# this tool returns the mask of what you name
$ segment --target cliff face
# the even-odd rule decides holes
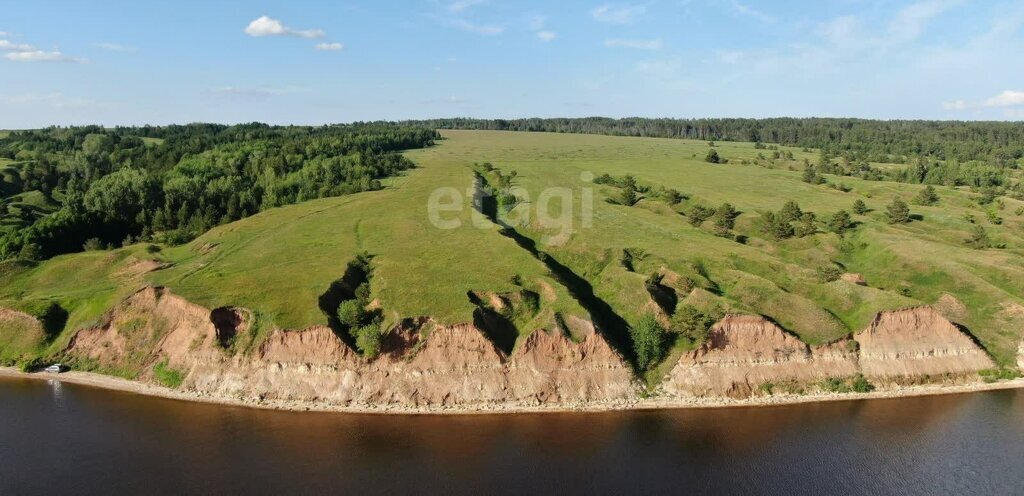
[[[379,357],[366,361],[326,327],[318,326],[302,330],[274,330],[253,354],[233,354],[220,344],[223,335],[247,332],[243,323],[230,330],[212,322],[218,320],[238,323],[238,319],[218,319],[209,311],[161,290],[150,288],[137,293],[111,312],[104,326],[80,331],[67,350],[68,355],[90,359],[106,367],[124,367],[125,362],[138,369],[141,380],[152,379],[151,367],[159,362],[184,373],[182,388],[204,394],[256,400],[292,400],[329,403],[334,405],[426,407],[499,404],[520,405],[567,404],[630,399],[637,395],[637,386],[626,363],[596,331],[577,344],[557,332],[536,331],[517,348],[510,359],[477,328],[469,324],[437,326],[426,319],[396,327],[387,334]],[[156,350],[137,361],[139,350]],[[152,318],[135,321],[138,316],[147,314]],[[140,348],[147,340],[154,344],[148,348]]]
[[[69,356],[146,381],[155,381],[153,367],[159,363],[182,373],[182,389],[206,395],[256,401],[283,400],[354,406],[406,407],[579,405],[636,399],[640,389],[629,366],[600,333],[577,321],[572,329],[582,340],[577,344],[562,332],[539,330],[524,338],[508,357],[472,323],[441,327],[428,319],[409,320],[387,332],[378,357],[367,361],[324,325],[300,330],[273,330],[257,348],[241,354],[230,344],[250,332],[248,312],[236,308],[206,309],[159,288],[147,288],[124,300],[106,316],[102,325],[78,332],[65,351]],[[968,375],[995,365],[985,352],[963,332],[932,309],[924,307],[880,313],[867,329],[848,339],[821,346],[809,346],[761,316],[729,315],[714,325],[705,344],[683,355],[664,379],[661,392],[670,397],[744,397],[756,394],[761,384],[808,384],[862,373],[876,383],[943,374]],[[8,312],[0,315],[9,320],[21,316]]]
[[[887,379],[933,375],[974,373],[979,370],[996,367],[994,362],[972,339],[930,307],[918,307],[879,313],[869,327],[854,336],[860,345],[860,365],[864,375],[870,378]]]
[[[990,357],[969,336],[928,306],[879,313],[869,327],[855,335],[853,341],[848,339],[811,348],[760,316],[728,316],[713,326],[707,342],[699,348],[682,356],[663,383],[666,393],[675,396],[750,396],[761,384],[786,382],[809,383],[832,377],[841,378],[860,373],[876,383],[943,375],[963,376],[996,366]]]
[[[812,348],[763,317],[744,315],[729,315],[713,326],[705,343],[699,348],[682,356],[663,383],[666,393],[675,396],[724,396],[741,397],[750,396],[761,384],[785,381],[811,382],[831,377],[842,377],[855,374],[857,369],[856,356],[844,342]]]

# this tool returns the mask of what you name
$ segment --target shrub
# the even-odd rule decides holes
[[[339,321],[350,329],[356,329],[364,324],[366,313],[363,302],[358,299],[350,299],[342,302],[338,308],[338,317]]]
[[[704,160],[705,162],[717,164],[721,162],[721,158],[716,150],[713,148],[708,151],[708,152]],[[713,143],[710,145],[713,146]]]
[[[828,222],[828,228],[830,231],[841,235],[853,227],[853,222],[849,213],[844,210],[840,210],[831,216]]]
[[[1021,377],[1020,372],[1016,370],[1007,368],[1000,368],[996,369],[992,369],[980,370],[978,373],[984,382],[991,383],[1003,380],[1012,380]]]
[[[168,362],[165,360],[156,364],[153,369],[155,379],[161,384],[169,388],[176,389],[182,384],[184,378],[181,372],[168,366]]]
[[[712,325],[723,317],[724,313],[717,308],[709,313],[704,313],[694,306],[687,304],[681,304],[677,308],[672,318],[671,324],[674,331],[687,338],[695,345],[699,346],[706,340]]]
[[[887,207],[886,216],[888,224],[902,224],[909,223],[911,219],[908,205],[901,198],[895,198]]]
[[[798,237],[804,237],[812,235],[818,232],[816,225],[816,215],[812,212],[804,212],[794,230],[794,234]]]
[[[675,205],[681,202],[684,198],[682,194],[677,190],[672,188],[664,190],[662,196],[666,202],[670,205]]]
[[[695,227],[699,227],[704,222],[715,214],[715,210],[698,205],[693,206],[687,215],[690,224]]]
[[[792,200],[785,203],[778,213],[778,217],[785,222],[793,222],[800,219],[802,217],[803,213],[798,203]]]
[[[858,198],[853,204],[852,209],[853,212],[858,215],[863,215],[869,211],[864,201]]]
[[[103,250],[104,246],[102,242],[99,238],[90,238],[84,243],[83,248],[86,251],[94,251]]]
[[[816,270],[818,280],[823,283],[832,282],[840,279],[842,275],[842,270],[836,265],[829,264],[818,267]]]
[[[915,204],[928,206],[933,205],[939,201],[939,197],[933,186],[928,185],[918,193],[914,200]]]
[[[986,249],[992,247],[992,243],[985,229],[980,225],[974,225],[971,236],[963,241],[964,243],[969,246],[976,249]]]
[[[731,204],[726,202],[714,210],[714,215],[713,215],[716,231],[723,232],[727,232],[734,228],[735,224],[735,220],[739,213]]]
[[[157,245],[154,244],[150,244],[146,246],[146,252],[152,254],[157,253],[161,251],[161,247]]]
[[[18,367],[19,371],[26,373],[33,372],[43,368],[45,366],[45,362],[39,357],[33,357],[35,358],[27,359],[23,360],[18,363]]]
[[[666,332],[658,322],[653,313],[645,313],[635,326],[631,327],[629,332],[632,339],[637,365],[640,370],[646,370],[662,358],[666,342]]]
[[[781,216],[769,211],[762,214],[762,228],[765,233],[770,236],[773,240],[778,241],[792,237],[794,234],[794,230],[791,224],[787,221],[783,220]]]
[[[364,357],[373,358],[379,354],[381,344],[383,340],[383,333],[380,323],[373,323],[357,328],[354,332],[356,345],[357,349],[361,352]]]
[[[857,374],[852,381],[851,387],[854,392],[861,393],[865,393],[873,391],[876,388],[861,374]]]

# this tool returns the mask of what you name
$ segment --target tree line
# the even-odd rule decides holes
[[[24,224],[0,237],[0,260],[14,257],[38,259],[80,250],[87,241],[92,245],[118,245],[143,238],[180,244],[217,225],[237,220],[274,207],[319,198],[380,189],[380,180],[414,166],[400,151],[429,146],[440,136],[433,129],[392,123],[361,123],[315,127],[275,126],[255,123],[231,126],[208,124],[104,128],[96,126],[60,127],[14,132],[0,140],[0,157],[14,161],[19,175],[15,191],[3,190],[6,196],[27,191],[39,191],[59,205],[55,212],[32,219],[23,219]],[[0,211],[0,219],[11,212]]]

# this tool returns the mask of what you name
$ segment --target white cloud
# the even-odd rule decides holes
[[[8,60],[18,62],[82,62],[84,60],[64,55],[61,51],[52,51],[33,50],[29,51],[10,52],[3,56]]]
[[[747,5],[734,0],[733,0],[732,5],[733,9],[739,14],[756,18],[764,22],[772,23],[776,21],[775,17],[762,12]]]
[[[321,51],[340,51],[345,49],[345,47],[342,43],[334,42],[330,43],[326,43],[322,42],[315,45],[314,49]]]
[[[619,39],[609,39],[604,42],[605,47],[621,47],[644,50],[659,50],[663,48],[663,44],[661,40],[641,40]]]
[[[554,40],[557,36],[556,32],[548,31],[540,31],[536,33],[536,37],[542,41],[547,42]]]
[[[997,108],[1003,108],[1009,111],[1020,110],[1024,109],[1014,109],[1010,107],[1017,107],[1024,106],[1024,91],[1006,90],[997,95],[979,102],[968,102],[964,100],[954,100],[941,103],[944,110],[961,110],[974,109],[982,107]]]
[[[458,13],[463,11],[469,8],[485,3],[485,0],[457,0],[447,5],[447,10],[451,12]]]
[[[890,40],[894,42],[908,42],[917,39],[931,20],[952,8],[962,4],[964,0],[923,0],[908,6],[898,11],[888,26]]]
[[[96,43],[95,46],[106,50],[117,52],[134,52],[138,50],[135,47],[113,43]]]
[[[986,100],[985,99],[984,105],[988,107],[1007,107],[1024,105],[1024,91],[1005,90],[1000,94]]]
[[[646,13],[646,6],[640,5],[618,5],[604,4],[591,11],[592,18],[600,22],[604,22],[616,24],[630,24],[634,22],[636,18]]]
[[[447,22],[448,25],[464,31],[487,36],[492,36],[500,34],[506,29],[500,26],[492,25],[484,25],[472,23],[468,21],[460,19],[455,19]]]
[[[277,36],[291,36],[310,39],[323,37],[325,34],[323,30],[318,29],[300,30],[296,30],[284,25],[281,21],[269,17],[264,15],[250,22],[248,26],[244,30],[246,34],[254,37]]]
[[[8,40],[4,39],[0,39],[0,51],[31,51],[35,48],[27,44],[17,44],[13,43]]]
[[[856,16],[850,15],[846,15],[818,25],[815,32],[834,45],[846,46],[862,41],[858,33],[859,22]]]

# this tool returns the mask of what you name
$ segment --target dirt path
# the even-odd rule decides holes
[[[994,383],[980,383],[957,385],[926,385],[895,387],[868,393],[843,393],[792,395],[777,395],[737,400],[725,398],[664,399],[660,398],[580,405],[550,405],[540,406],[518,405],[483,405],[475,407],[447,407],[417,408],[394,406],[346,406],[315,404],[293,401],[260,401],[210,396],[188,391],[178,391],[160,386],[141,383],[120,378],[85,372],[68,372],[59,374],[37,373],[24,373],[10,367],[0,367],[0,377],[39,380],[50,380],[171,399],[275,410],[394,414],[467,414],[616,411],[630,410],[695,408],[748,407],[866,399],[880,399],[949,394],[956,394],[1018,388],[1024,388],[1024,378]]]

